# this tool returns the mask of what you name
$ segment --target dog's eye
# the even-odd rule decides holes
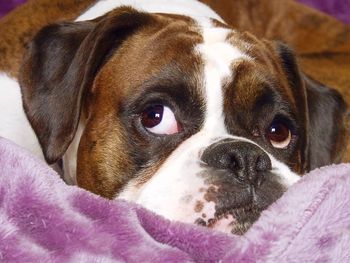
[[[287,125],[284,124],[280,122],[273,122],[269,128],[269,129],[267,133],[267,137],[272,145],[273,147],[282,149],[287,147],[291,141],[292,135],[291,137],[291,132]]]
[[[141,117],[141,122],[144,127],[150,132],[156,134],[170,135],[178,133],[180,130],[180,126],[177,121],[174,114],[169,107],[161,105],[155,105],[147,108],[142,112]]]

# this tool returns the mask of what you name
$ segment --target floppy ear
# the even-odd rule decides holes
[[[300,167],[296,167],[297,172],[302,173],[308,170],[308,144],[309,144],[307,131],[308,127],[308,117],[307,94],[305,88],[305,84],[303,80],[302,75],[297,62],[296,57],[292,49],[288,46],[282,42],[276,41],[277,50],[283,70],[293,94],[294,98],[299,114],[298,119],[304,125],[300,125],[299,130],[299,144],[301,148],[298,157],[300,163]]]
[[[24,109],[29,120],[38,138],[48,163],[54,163],[64,154],[74,137],[79,120],[82,105],[86,91],[92,84],[97,73],[109,57],[126,38],[149,20],[150,16],[127,7],[123,7],[115,10],[100,19],[91,21],[53,24],[42,29],[35,37],[30,45],[24,58],[19,77],[22,93]]]
[[[282,66],[294,95],[297,105],[298,110],[303,114],[300,117],[302,122],[304,122],[301,132],[303,136],[299,136],[300,142],[302,149],[300,158],[302,165],[300,172],[305,172],[329,164],[340,162],[343,154],[346,148],[349,132],[347,123],[349,120],[349,111],[345,102],[339,92],[324,85],[308,77],[300,71],[296,58],[291,49],[285,44],[277,42],[278,50],[282,62]]]
[[[340,93],[304,75],[304,79],[306,86],[307,96],[307,100],[309,111],[309,170],[329,164],[334,163],[339,163],[346,148],[349,135],[350,132],[348,127],[349,119],[349,110],[345,102]]]

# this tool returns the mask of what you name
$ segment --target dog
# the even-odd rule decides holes
[[[194,223],[229,233],[242,234],[256,221],[262,211],[279,198],[288,187],[297,182],[301,175],[317,167],[340,161],[346,138],[344,122],[347,106],[340,94],[303,74],[291,49],[283,43],[256,38],[253,34],[230,28],[221,17],[206,5],[195,0],[146,0],[123,1],[104,0],[80,9],[73,21],[50,23],[34,33],[28,30],[31,39],[20,62],[12,59],[23,55],[11,49],[21,38],[12,38],[5,50],[0,51],[1,121],[0,134],[26,147],[49,164],[54,164],[62,160],[64,178],[67,183],[74,184],[109,199],[123,199],[135,202],[167,218],[187,223]],[[9,56],[9,49],[16,54]]]

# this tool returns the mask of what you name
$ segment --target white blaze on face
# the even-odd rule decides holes
[[[230,30],[222,28],[216,28],[211,26],[209,21],[202,23],[202,32],[204,41],[195,48],[194,52],[199,53],[204,63],[204,86],[202,90],[206,100],[206,108],[204,124],[201,130],[185,141],[173,152],[150,180],[139,187],[137,178],[129,182],[117,197],[135,202],[167,218],[193,224],[199,217],[214,218],[215,208],[214,202],[208,202],[204,196],[208,186],[201,175],[204,168],[201,167],[200,155],[206,147],[219,140],[229,138],[252,142],[244,138],[229,135],[224,125],[223,98],[223,82],[227,79],[232,77],[232,71],[231,66],[234,61],[250,59],[237,48],[225,41]],[[272,166],[277,176],[286,177],[285,183],[288,185],[296,181],[297,177],[283,164],[271,157]],[[215,224],[214,228],[226,232],[230,232],[231,226],[234,222],[234,218],[224,218]]]
[[[249,59],[247,56],[238,49],[225,41],[228,34],[231,30],[222,28],[217,28],[213,27],[211,28],[205,28],[203,31],[204,42],[197,47],[197,50],[201,55],[205,64],[204,68],[205,88],[204,92],[206,97],[206,116],[203,130],[211,134],[212,136],[216,134],[220,136],[227,133],[224,122],[223,105],[223,93],[222,86],[225,79],[231,78],[232,74],[231,66],[234,61],[238,60]]]

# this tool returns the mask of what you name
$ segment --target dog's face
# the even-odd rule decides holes
[[[80,186],[108,198],[118,197],[134,201],[168,218],[208,226],[228,232],[243,233],[267,206],[280,197],[287,187],[296,181],[301,174],[312,168],[334,161],[343,139],[344,128],[336,123],[341,123],[346,107],[338,96],[323,86],[322,92],[328,96],[322,98],[318,85],[301,75],[291,51],[282,44],[258,39],[247,33],[241,34],[215,21],[198,21],[183,16],[141,13],[128,8],[120,8],[94,21],[47,26],[37,35],[30,47],[21,71],[21,82],[25,111],[39,139],[48,162],[54,162],[61,158],[73,140],[79,121],[83,131],[74,140],[79,142],[77,157],[77,181]],[[313,136],[318,136],[315,125],[321,125],[324,141],[315,145]],[[332,110],[319,115],[320,102]],[[313,97],[307,97],[312,91]]]

